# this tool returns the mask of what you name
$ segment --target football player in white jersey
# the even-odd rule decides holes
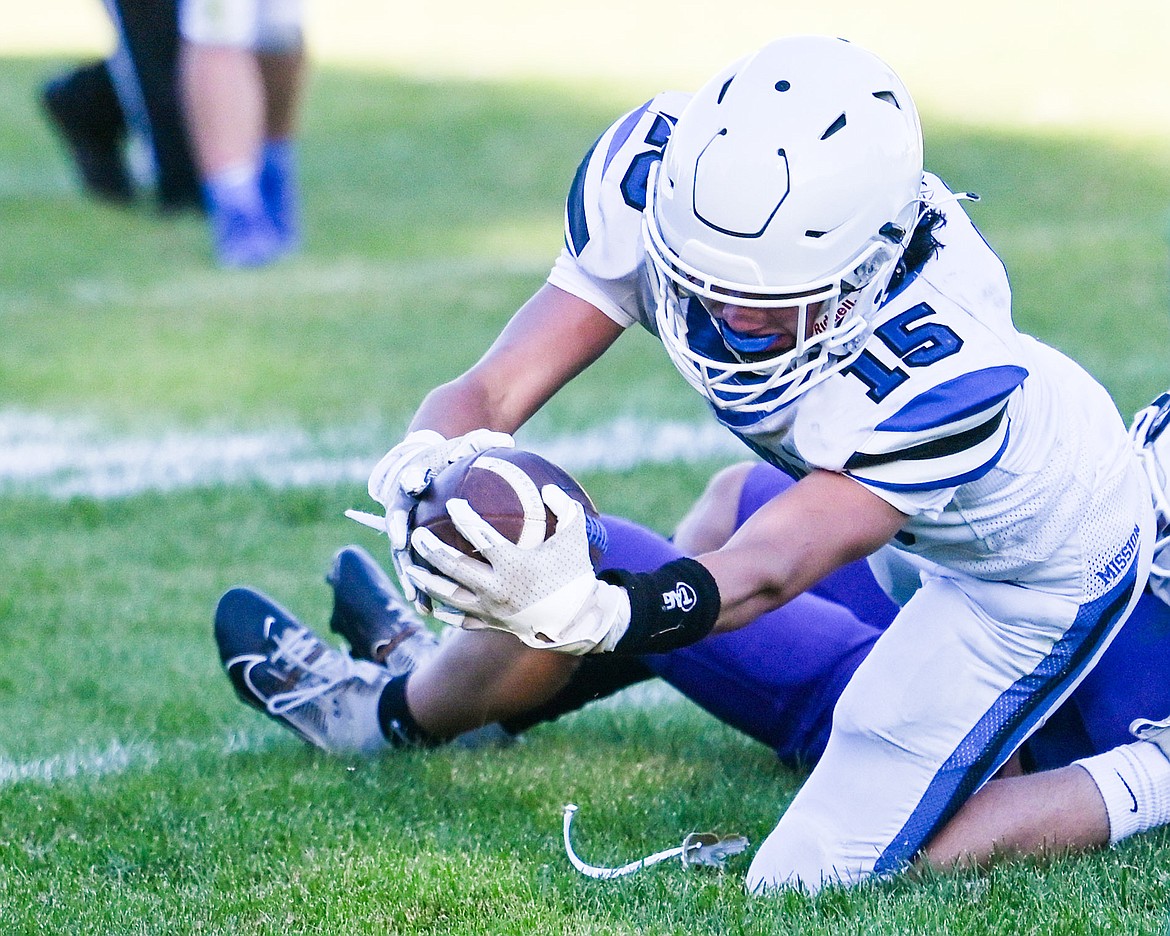
[[[739,629],[667,653],[633,657],[610,654],[584,655],[564,686],[503,653],[492,656],[498,670],[467,672],[463,654],[479,635],[449,627],[440,640],[406,602],[374,558],[356,545],[340,549],[326,578],[334,593],[330,627],[348,641],[350,652],[337,650],[266,595],[244,586],[227,591],[216,610],[215,633],[223,666],[241,699],[324,750],[341,753],[444,744],[507,744],[514,736],[643,680],[659,677],[706,711],[773,750],[781,762],[805,771],[823,755],[837,698],[898,612],[862,559],[842,567],[799,597]],[[1170,532],[1165,465],[1170,464],[1170,437],[1160,439],[1170,415],[1169,393],[1135,421],[1135,438],[1156,482],[1160,538],[1148,587],[1099,663],[1054,713],[928,843],[918,860],[942,870],[1020,854],[1042,856],[1111,844],[1170,821],[1170,727],[1148,717],[1170,711],[1170,564],[1167,560]],[[602,515],[605,549],[597,568],[647,571],[678,558],[719,549],[759,508],[795,483],[768,463],[747,462],[719,471],[668,540],[619,516]],[[405,705],[408,683],[417,676],[438,691],[439,707]]]
[[[530,687],[537,696],[565,683],[583,654],[647,655],[686,646],[713,632],[732,631],[789,602],[835,570],[865,555],[900,611],[853,674],[838,702],[822,759],[751,863],[747,886],[757,894],[785,885],[849,884],[902,870],[1082,681],[1128,617],[1148,577],[1154,525],[1149,485],[1108,394],[1072,361],[1013,328],[1006,271],[944,184],[923,171],[921,135],[914,104],[899,78],[873,54],[839,39],[795,37],[779,40],[725,69],[692,97],[664,94],[615,122],[583,160],[567,200],[565,249],[549,277],[474,367],[426,396],[406,437],[374,468],[369,493],[385,507],[392,554],[403,587],[442,618],[475,631],[444,651],[445,667],[421,667],[397,691],[353,706],[398,729],[414,715],[439,737],[465,722],[469,700],[495,718]],[[581,510],[552,488],[544,492],[558,531],[536,549],[514,548],[459,501],[450,502],[451,515],[488,562],[458,555],[409,523],[409,508],[435,472],[465,452],[502,443],[552,396],[635,324],[656,333],[686,380],[709,401],[715,417],[767,461],[800,480],[758,509],[719,549],[646,571],[592,570]],[[452,672],[459,672],[462,692],[452,699]],[[410,546],[437,572],[416,564]]]
[[[402,576],[449,609],[439,614],[512,633],[533,648],[575,652],[659,652],[740,626],[787,601],[847,562],[869,554],[902,611],[857,671],[838,703],[827,751],[752,863],[747,884],[756,893],[786,884],[850,883],[900,870],[1085,676],[1128,614],[1147,578],[1153,526],[1149,488],[1108,394],[1072,361],[1013,328],[1006,271],[946,187],[923,170],[921,135],[914,104],[899,78],[873,54],[840,39],[797,37],[779,40],[724,70],[690,98],[665,94],[613,124],[580,167],[568,199],[566,248],[548,280],[475,367],[426,397],[407,437],[375,470],[370,493],[388,507],[388,527]],[[635,322],[657,333],[680,372],[710,403],[715,416],[767,460],[802,479],[759,511],[719,550],[647,573],[593,575],[578,512],[551,493],[549,507],[562,516],[557,535],[533,551],[511,548],[467,510],[452,512],[491,565],[455,555],[419,530],[410,542],[442,576],[410,563],[402,509],[427,472],[477,439],[457,439],[475,428],[510,433]]]

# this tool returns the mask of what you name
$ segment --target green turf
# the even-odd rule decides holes
[[[711,826],[761,840],[800,780],[761,749],[678,700],[585,711],[503,752],[440,751],[366,763],[317,755],[235,700],[219,669],[209,627],[216,597],[239,581],[265,588],[314,625],[328,616],[323,575],[334,549],[351,539],[380,548],[340,514],[365,500],[360,485],[284,490],[244,485],[115,499],[57,501],[33,493],[0,498],[0,772],[0,896],[0,930],[17,933],[881,933],[1164,933],[1170,910],[1170,840],[1153,833],[1103,855],[805,897],[750,901],[741,892],[747,856],[733,860],[727,874],[686,874],[672,864],[608,885],[585,881],[570,869],[559,847],[560,806],[580,803],[578,849],[594,863],[624,862]],[[108,434],[289,429],[350,434],[371,454],[391,443],[426,389],[470,363],[543,276],[560,243],[561,198],[581,154],[619,109],[639,103],[611,92],[592,98],[532,85],[437,81],[319,69],[310,86],[303,152],[307,239],[305,253],[267,271],[227,274],[214,270],[201,221],[96,206],[77,195],[67,163],[34,110],[33,89],[59,62],[0,60],[0,408],[64,418],[82,414]],[[951,183],[985,197],[970,213],[1010,267],[1021,325],[1076,356],[1108,385],[1128,413],[1166,385],[1170,141],[1117,144],[1097,133],[1024,134],[926,116],[928,164]],[[628,339],[539,417],[547,434],[604,423],[623,413],[699,421],[703,410],[645,335]],[[668,531],[715,465],[583,476],[602,508],[627,513]],[[75,763],[102,763],[108,772],[74,774]]]
[[[589,103],[526,86],[432,83],[329,71],[316,75],[310,90],[304,153],[308,248],[302,256],[269,270],[223,275],[211,268],[204,226],[193,216],[161,223],[146,206],[130,213],[92,204],[76,196],[67,165],[36,115],[30,90],[49,65],[7,62],[0,95],[7,127],[0,135],[5,243],[0,255],[0,297],[5,339],[0,345],[0,399],[65,414],[79,408],[121,423],[264,426],[285,420],[308,426],[401,425],[427,388],[457,373],[481,353],[511,311],[539,284],[560,245],[562,197],[580,156],[618,109],[636,102],[605,99]],[[984,196],[970,211],[1011,270],[1020,324],[1075,354],[1115,391],[1123,411],[1137,407],[1165,383],[1161,358],[1167,346],[1168,268],[1165,231],[1170,195],[1170,146],[1113,145],[1093,137],[1028,137],[952,126],[926,116],[928,165],[955,186]],[[618,348],[549,410],[554,424],[584,425],[600,411],[653,411],[656,415],[694,416],[702,410],[691,394],[671,392],[680,385],[654,341],[641,334]]]

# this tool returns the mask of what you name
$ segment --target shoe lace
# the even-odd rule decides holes
[[[285,692],[273,694],[266,703],[267,710],[275,716],[303,705],[328,693],[340,684],[360,676],[355,663],[349,654],[337,651],[325,646],[318,637],[303,627],[288,627],[274,638],[276,649],[269,659],[274,665],[283,663],[289,672],[300,672],[305,675],[299,679],[296,687]]]

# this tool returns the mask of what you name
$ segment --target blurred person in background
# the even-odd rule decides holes
[[[211,228],[216,262],[227,268],[263,266],[297,249],[300,242],[300,202],[297,181],[295,139],[305,66],[301,0],[180,0],[180,89]]]
[[[39,95],[43,109],[68,148],[85,191],[97,199],[116,204],[130,204],[142,182],[153,184],[159,210],[166,212],[197,208],[202,204],[198,179],[179,103],[176,76],[179,43],[177,0],[107,0],[106,6],[117,35],[116,50],[107,58],[83,64],[46,82]]]

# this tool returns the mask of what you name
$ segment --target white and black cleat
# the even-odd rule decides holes
[[[371,753],[384,749],[387,744],[378,723],[377,712],[380,693],[391,677],[385,668],[333,648],[272,600],[253,589],[240,587],[224,593],[215,611],[215,637],[226,673],[240,698],[285,725],[316,747],[333,752]]]
[[[353,658],[378,663],[395,676],[411,671],[436,651],[439,641],[409,603],[403,598],[381,566],[362,548],[352,545],[338,551],[326,580],[334,592],[334,604],[329,627],[350,642]]]

